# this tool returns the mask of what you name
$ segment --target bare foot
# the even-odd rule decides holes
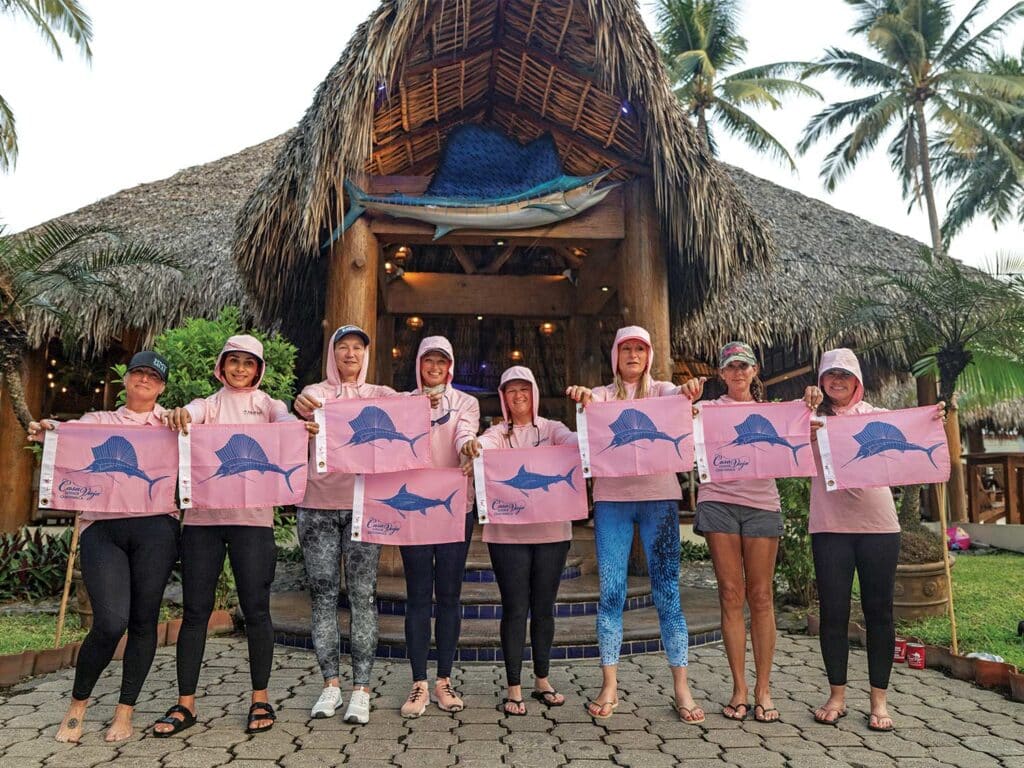
[[[132,720],[134,707],[128,705],[118,704],[116,708],[113,720],[106,734],[105,741],[110,742],[117,742],[127,740],[133,735]]]
[[[84,718],[89,700],[79,701],[73,698],[65,716],[55,736],[56,741],[66,743],[79,743],[84,725]]]

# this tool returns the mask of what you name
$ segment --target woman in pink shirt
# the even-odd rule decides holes
[[[58,741],[77,743],[81,737],[88,702],[96,682],[109,663],[122,636],[127,631],[120,695],[113,720],[105,738],[109,743],[131,738],[133,709],[154,658],[157,644],[157,626],[164,589],[178,556],[179,526],[176,512],[155,514],[142,511],[136,514],[81,512],[80,567],[93,604],[93,624],[79,652],[71,701],[55,737]],[[79,423],[163,427],[164,410],[156,401],[165,389],[169,369],[166,360],[152,351],[142,351],[131,357],[124,380],[126,405],[114,411],[86,413]],[[29,424],[29,439],[40,440],[43,430],[58,429],[57,423],[49,419]]]
[[[572,537],[570,522],[514,525],[484,525],[483,539],[487,544],[502,600],[500,631],[507,681],[507,694],[502,703],[504,714],[515,716],[526,715],[526,706],[522,696],[521,672],[527,620],[529,614],[534,677],[534,689],[530,696],[550,708],[564,705],[565,697],[554,689],[549,680],[550,653],[554,635],[553,608]],[[463,450],[467,457],[478,456],[481,448],[492,450],[576,443],[576,435],[560,422],[539,417],[539,391],[531,369],[514,365],[502,374],[499,387],[503,421],[489,428],[479,439],[468,442]]]
[[[813,715],[817,722],[834,725],[847,714],[846,689],[849,646],[847,636],[854,571],[858,576],[866,626],[870,699],[869,730],[890,732],[895,727],[887,710],[886,691],[892,667],[895,635],[893,617],[893,593],[900,542],[900,527],[890,488],[826,490],[816,436],[812,435],[817,473],[811,480],[809,524],[820,608],[820,646],[830,686],[830,697]],[[864,386],[859,362],[852,350],[841,348],[825,352],[819,365],[818,386],[808,388],[807,399],[818,404],[818,413],[829,418],[882,411],[863,400]],[[939,402],[935,418],[945,418],[945,405]],[[812,422],[814,432],[822,423]]]
[[[674,680],[674,706],[681,720],[689,724],[702,723],[706,716],[692,696],[687,680],[688,632],[679,597],[680,540],[678,518],[678,502],[681,498],[681,489],[674,473],[665,473],[638,477],[595,478],[593,485],[595,532],[600,582],[600,595],[597,623],[603,679],[602,689],[587,709],[594,718],[607,719],[618,705],[617,686],[617,667],[622,640],[622,614],[626,597],[627,569],[634,524],[638,525],[648,564],[653,595],[659,618],[662,639]],[[630,326],[618,330],[610,355],[614,383],[593,389],[575,385],[565,391],[569,397],[585,406],[592,401],[628,400],[685,394],[692,400],[700,396],[703,381],[692,378],[680,387],[668,382],[653,380],[649,372],[654,360],[649,332],[639,326]]]
[[[216,587],[227,553],[235,579],[248,641],[252,693],[246,733],[269,731],[276,717],[267,692],[273,657],[274,638],[270,612],[270,589],[276,569],[276,546],[273,534],[273,507],[253,509],[187,510],[182,537],[182,566],[184,617],[176,648],[179,699],[154,726],[155,737],[168,737],[196,724],[196,692],[204,653],[208,622],[214,606]],[[297,420],[284,403],[259,390],[266,369],[261,342],[249,334],[229,337],[214,365],[213,375],[224,386],[208,398],[199,398],[167,415],[170,428],[187,433],[189,424],[258,424]],[[306,427],[312,435],[318,428],[313,422]]]

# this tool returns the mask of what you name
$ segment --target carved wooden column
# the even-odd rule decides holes
[[[364,329],[371,337],[371,347],[367,381],[373,382],[375,373],[374,354],[376,348],[379,260],[380,247],[376,237],[370,230],[370,225],[363,217],[356,220],[348,231],[332,245],[329,259],[324,322],[324,352],[334,330],[344,324],[355,324]]]

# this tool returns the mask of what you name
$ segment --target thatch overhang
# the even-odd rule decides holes
[[[770,231],[746,202],[723,169],[708,153],[672,92],[655,44],[633,0],[385,0],[359,29],[316,93],[313,103],[239,216],[234,254],[247,287],[267,317],[279,319],[292,335],[317,333],[323,313],[325,264],[319,246],[343,217],[342,182],[347,177],[431,174],[450,130],[468,121],[493,126],[524,142],[550,131],[568,174],[583,175],[616,166],[615,178],[651,177],[657,206],[670,247],[668,258],[674,320],[681,319],[740,266],[764,264],[773,247]]]
[[[236,305],[253,315],[252,303],[245,292],[230,254],[236,214],[283,145],[285,136],[281,136],[207,164],[185,169],[165,179],[124,190],[56,219],[75,225],[93,225],[115,230],[125,238],[156,246],[178,257],[186,267],[184,274],[162,269],[139,269],[124,276],[121,294],[106,290],[90,298],[54,296],[46,297],[79,321],[84,354],[98,354],[127,332],[136,332],[137,343],[146,344],[165,328],[180,324],[186,317],[213,317],[225,305]],[[53,315],[34,311],[28,317],[29,343],[34,347],[42,347],[59,332]]]

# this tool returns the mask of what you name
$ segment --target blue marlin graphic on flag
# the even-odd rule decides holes
[[[450,515],[452,514],[451,501],[458,491],[454,491],[445,499],[430,499],[408,491],[407,484],[403,484],[395,495],[387,499],[375,499],[373,500],[384,504],[397,511],[404,520],[408,512],[417,512],[425,516],[428,509],[438,506],[444,506]]]
[[[349,422],[354,434],[346,445],[360,445],[372,443],[378,440],[394,441],[396,440],[408,442],[414,456],[417,456],[415,449],[415,443],[430,432],[425,432],[414,437],[409,437],[402,433],[397,431],[392,420],[385,411],[376,406],[366,406],[357,417]]]
[[[787,440],[779,436],[775,427],[768,419],[759,414],[750,414],[742,423],[733,426],[738,436],[724,447],[734,445],[745,446],[763,443],[788,447],[793,453],[794,461],[799,464],[797,453],[799,449],[807,446],[808,444],[793,445]]]
[[[550,486],[563,482],[567,483],[574,491],[576,490],[572,477],[577,468],[573,466],[565,475],[547,475],[536,473],[527,470],[522,464],[517,474],[510,478],[503,480],[494,481],[514,488],[526,495],[528,491],[538,489],[548,491]]]
[[[854,461],[861,460],[890,451],[906,452],[911,451],[921,451],[925,453],[934,467],[938,468],[932,456],[932,452],[944,443],[940,442],[927,448],[923,446],[908,442],[901,430],[893,425],[880,421],[873,421],[866,424],[860,432],[853,436],[860,446],[856,455],[843,466],[847,466]]]
[[[119,473],[144,480],[149,485],[148,494],[151,500],[154,483],[171,476],[167,475],[151,479],[144,471],[140,469],[136,452],[133,446],[125,437],[115,434],[99,445],[91,448],[93,456],[93,462],[86,467],[76,471],[107,474]]]
[[[269,462],[267,455],[259,443],[253,438],[247,435],[239,433],[233,435],[222,448],[216,450],[215,454],[222,463],[213,475],[200,483],[204,483],[216,477],[226,477],[234,475],[240,475],[250,471],[256,471],[261,473],[274,472],[282,474],[289,490],[293,491],[290,481],[290,475],[305,464],[300,464],[288,470]]]
[[[609,425],[614,435],[610,444],[599,453],[614,447],[618,447],[644,440],[656,441],[665,440],[674,444],[677,455],[681,458],[678,444],[692,433],[686,433],[675,438],[659,430],[653,421],[648,415],[637,409],[630,408],[622,411],[618,418]]]

